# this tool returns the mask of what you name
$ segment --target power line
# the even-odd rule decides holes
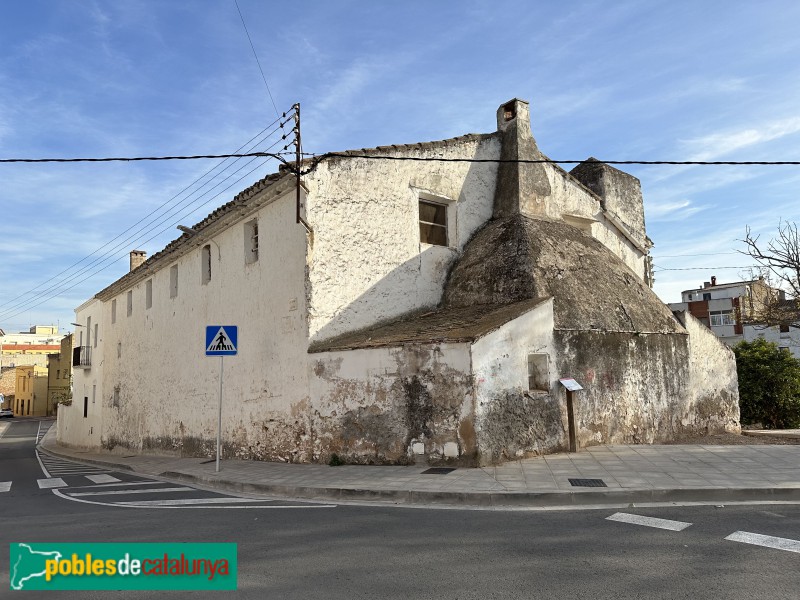
[[[234,0],[238,12],[247,37],[249,42],[263,80],[265,84],[268,94],[277,116],[278,111],[273,98],[259,59],[250,36],[243,16],[238,3],[238,0]]]
[[[285,164],[284,155],[294,153],[279,153],[273,154],[261,152],[255,152],[251,153],[239,153],[204,155],[176,156],[121,157],[87,158],[39,158],[35,159],[25,158],[12,158],[0,159],[0,163],[72,163],[95,162],[124,162],[147,161],[185,160],[206,159],[220,159],[250,157],[265,157],[274,158]]]
[[[311,166],[301,172],[302,176],[314,171],[320,162],[328,158],[356,158],[372,160],[392,160],[396,161],[473,163],[550,164],[580,164],[589,161],[585,159],[579,160],[556,160],[548,158],[536,159],[488,159],[466,158],[424,157],[398,156],[331,152],[319,155],[307,152],[306,157],[312,157]],[[686,165],[719,166],[729,165],[738,166],[759,165],[766,166],[789,165],[800,166],[800,161],[699,161],[633,160],[601,160],[597,159],[596,162],[611,165]]]
[[[223,174],[229,168],[238,162],[241,158],[237,158],[228,165],[224,166],[227,160],[221,162],[206,172],[158,207],[153,211],[95,250],[88,255],[37,286],[3,303],[0,307],[6,306],[27,295],[37,291],[41,287],[67,273],[119,239],[126,233],[134,229],[139,225],[145,223],[140,231],[129,236],[117,244],[90,263],[71,276],[63,278],[54,285],[58,286],[63,284],[84,272],[122,246],[130,242],[136,242],[142,235],[152,231],[152,225],[158,226],[158,221],[170,217],[183,207],[191,206],[208,194],[208,191],[195,200],[187,204],[188,200],[210,184],[213,179]],[[264,138],[254,143],[254,147],[259,145],[283,127],[285,122],[265,135],[266,128],[254,136],[239,148],[237,152],[246,147],[263,136]],[[223,167],[218,173],[191,192],[180,202],[165,211],[163,209],[208,176],[216,171]],[[228,176],[214,187],[217,187],[234,175],[253,162],[254,158]],[[44,294],[48,293],[53,287],[35,295],[26,302],[32,301]],[[1,310],[0,314],[16,309],[19,303],[11,309]],[[282,141],[283,137],[266,149],[270,149]],[[277,120],[270,124],[276,125]]]
[[[256,152],[248,153],[172,156],[122,157],[82,158],[8,158],[0,159],[0,163],[68,163],[91,162],[118,162],[217,159],[261,156],[275,158],[286,164],[285,156],[293,155],[293,152],[282,152],[271,154]],[[545,164],[577,164],[588,162],[584,160],[522,159],[492,159],[392,156],[343,153],[329,153],[318,155],[311,153],[302,153],[307,157],[314,157],[312,168],[304,170],[301,174],[309,174],[319,162],[328,158],[358,158],[362,159],[428,162],[488,163]],[[800,166],[800,161],[674,161],[616,160],[597,160],[598,163],[613,165],[670,165],[735,166]],[[286,134],[283,139],[290,136]]]
[[[144,222],[151,220],[160,213],[162,209],[185,192],[189,191],[193,186],[218,169],[227,162],[227,158],[204,173],[169,199],[160,205],[153,211],[95,250],[85,257],[33,288],[1,304],[0,308],[8,305],[12,303],[16,300],[34,292],[44,285],[68,272],[99,252],[121,237],[125,234]],[[277,123],[281,119],[277,119],[238,148],[237,147],[236,153],[245,148],[255,140],[262,136],[267,129]],[[285,122],[278,127],[269,132],[266,136],[266,139],[287,123]],[[195,193],[204,187],[208,182],[193,192]],[[231,165],[235,164],[239,159],[238,158],[231,163]],[[223,172],[229,167],[227,166],[222,169]],[[253,145],[257,146],[261,141]],[[130,241],[128,237],[125,242]],[[118,247],[119,246],[115,246],[112,251]]]
[[[179,219],[143,242],[147,243],[172,228],[190,215],[206,205],[268,162],[272,154],[267,151],[282,143],[289,134],[283,134],[263,151],[243,153],[213,177],[218,178],[243,157],[250,156],[250,160],[194,200],[191,198],[212,182],[213,178],[208,179],[199,187],[188,194],[185,199],[165,211],[161,210],[206,177],[225,164],[228,159],[209,170],[180,192],[164,203],[153,213],[139,221],[83,259],[25,293],[7,302],[3,306],[13,305],[0,312],[0,317],[11,318],[11,313],[21,314],[71,289],[124,258],[127,254],[114,258],[113,253],[130,242],[139,243],[143,237],[152,232],[169,219],[175,218],[180,210],[185,210],[195,205],[212,192],[256,161],[260,155],[268,158],[259,162],[256,166],[201,204],[182,214]],[[263,143],[276,133],[280,132],[293,117],[282,122],[265,135],[266,129],[280,121],[280,117],[241,146],[236,152],[252,144],[254,148]],[[69,272],[143,222],[144,226],[71,275],[59,277]],[[37,290],[47,283],[57,279],[54,284],[23,301],[14,303],[18,299]],[[99,267],[88,273],[95,266]]]
[[[123,254],[97,269],[68,287],[57,289],[51,294],[35,304],[24,303],[7,310],[1,318],[8,319],[13,318],[30,310],[74,288],[123,259],[127,256]],[[202,205],[204,206],[238,183],[243,179],[268,162],[263,161],[217,194]],[[143,242],[145,244],[155,239],[160,235],[174,228],[183,219],[182,218],[161,230]],[[21,309],[11,314],[6,314],[18,308]],[[69,281],[75,277],[63,281],[61,285]],[[114,257],[110,257],[100,263],[107,261]],[[50,290],[39,296],[47,294]]]

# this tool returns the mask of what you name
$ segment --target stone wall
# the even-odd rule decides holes
[[[683,406],[679,418],[682,428],[703,433],[734,432],[740,431],[740,422],[738,380],[734,352],[714,335],[712,331],[685,310],[675,314],[689,333],[690,351],[690,373],[692,394]]]
[[[435,462],[446,459],[460,459],[463,464],[472,464],[477,452],[473,420],[473,399],[469,344],[408,344],[400,347],[316,353],[312,355],[312,394],[315,399],[313,410],[306,412],[307,428],[314,431],[313,447],[306,448],[306,458],[327,460],[333,452],[349,463],[386,464],[402,464],[417,461]],[[282,440],[281,446],[291,444],[291,440]]]

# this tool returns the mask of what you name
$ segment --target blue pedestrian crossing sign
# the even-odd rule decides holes
[[[237,354],[238,342],[238,327],[229,325],[225,326],[218,325],[206,326],[206,356],[231,356]]]

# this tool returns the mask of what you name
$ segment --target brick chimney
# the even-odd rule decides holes
[[[501,218],[516,214],[541,215],[546,213],[546,199],[551,193],[549,181],[543,164],[537,164],[510,162],[500,162],[498,169],[498,175],[494,201],[494,218]],[[529,108],[529,102],[515,98],[499,107],[497,114],[498,130],[501,134],[501,149],[500,160],[505,161],[530,160],[539,160],[544,157],[539,151],[531,131]]]
[[[146,261],[147,255],[145,251],[139,250],[132,250],[130,253],[130,271],[134,270]]]

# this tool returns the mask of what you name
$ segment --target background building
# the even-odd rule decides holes
[[[15,416],[47,416],[48,412],[47,401],[48,380],[46,368],[35,365],[28,365],[16,367],[16,387],[14,405]]]
[[[667,304],[674,311],[687,311],[699,320],[727,345],[732,346],[741,341],[752,341],[758,338],[763,338],[791,352],[796,358],[800,358],[800,331],[787,325],[783,326],[766,326],[757,323],[759,310],[765,298],[775,295],[783,300],[783,293],[766,285],[763,279],[759,279],[718,284],[716,276],[712,276],[710,281],[698,288],[682,291],[682,302]]]

